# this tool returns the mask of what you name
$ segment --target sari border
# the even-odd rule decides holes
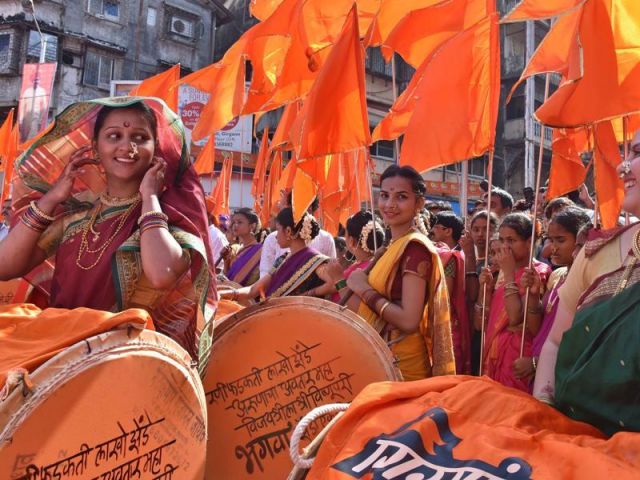
[[[328,260],[328,257],[320,254],[316,254],[297,270],[298,275],[290,277],[288,281],[284,283],[273,292],[269,297],[278,297],[285,296],[300,285],[302,283],[309,278],[310,275],[314,273],[318,265],[324,263]],[[281,267],[285,264],[286,260],[279,266]]]

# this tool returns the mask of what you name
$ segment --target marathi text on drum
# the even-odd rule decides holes
[[[172,480],[174,472],[180,467],[168,463],[163,467],[162,455],[164,449],[174,444],[177,440],[173,439],[146,452],[140,453],[140,450],[147,446],[150,438],[149,431],[152,427],[162,424],[165,419],[152,420],[148,413],[133,420],[135,427],[129,431],[125,430],[120,422],[116,422],[121,434],[106,441],[92,446],[83,443],[77,453],[51,464],[40,466],[33,464],[26,467],[24,475],[17,480],[42,480],[49,479],[82,478],[94,468],[105,467],[109,470],[92,477],[92,480],[110,480],[118,478],[142,478],[142,473],[148,473],[153,480]],[[128,460],[112,468],[106,465],[110,462],[120,462]],[[132,454],[136,457],[127,460]]]

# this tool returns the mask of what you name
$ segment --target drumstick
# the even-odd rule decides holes
[[[364,271],[368,275],[372,270],[378,261],[383,255],[386,251],[388,247],[384,246],[377,250],[370,264]],[[340,306],[345,306],[353,294],[353,291],[347,288],[339,303]]]

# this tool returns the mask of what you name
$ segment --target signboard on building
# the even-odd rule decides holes
[[[20,142],[24,142],[34,137],[47,126],[49,107],[57,64],[55,63],[27,63],[23,65],[22,82],[20,93],[18,111],[18,119],[20,138]]]
[[[132,89],[142,82],[139,80],[111,80],[110,96],[128,96]]]
[[[252,147],[252,141],[253,115],[238,117],[229,122],[222,130],[216,132],[215,145],[216,149],[246,153],[251,153]],[[188,85],[181,85],[179,95],[179,113],[187,132],[187,140],[191,142],[191,133],[199,119],[202,112],[209,98],[208,94]],[[195,145],[201,147],[206,143],[206,139],[195,143]]]

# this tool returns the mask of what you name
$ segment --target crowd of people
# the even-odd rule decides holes
[[[629,336],[638,335],[636,289],[640,287],[640,229],[633,225],[606,232],[594,229],[590,198],[582,191],[582,206],[563,196],[533,208],[532,198],[515,201],[507,191],[493,187],[463,219],[445,202],[427,201],[423,177],[411,167],[391,165],[382,173],[375,212],[364,210],[352,214],[336,239],[319,226],[316,200],[300,220],[294,218],[290,194],[283,194],[273,225],[263,227],[255,211],[243,207],[228,217],[208,218],[204,193],[186,154],[183,132],[176,128],[174,114],[152,100],[112,99],[71,105],[57,120],[52,131],[36,142],[17,164],[19,183],[14,186],[13,225],[0,247],[0,279],[33,276],[51,307],[86,307],[113,312],[136,306],[150,311],[157,329],[175,339],[197,359],[207,353],[205,324],[215,307],[214,274],[219,276],[221,298],[244,303],[285,296],[313,296],[344,304],[375,329],[391,348],[405,381],[450,374],[484,375],[557,406],[568,416],[587,421],[610,433],[623,429],[640,430],[637,403],[640,381],[637,342],[629,344]],[[640,140],[637,135],[629,158],[618,168],[625,185],[625,211],[639,216]],[[42,158],[50,159],[60,170],[35,168]],[[32,272],[40,265],[53,265],[50,274]],[[80,134],[92,141],[78,147]],[[69,139],[61,148],[60,137]]]

